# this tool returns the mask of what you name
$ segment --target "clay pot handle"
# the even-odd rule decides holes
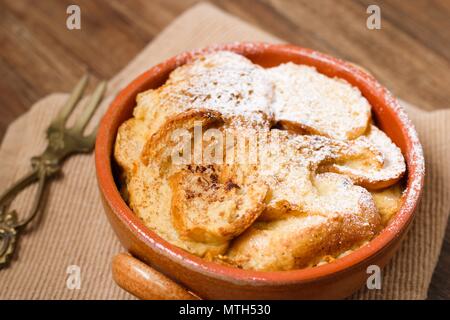
[[[137,297],[146,300],[197,300],[199,298],[166,276],[152,268],[146,264],[126,253],[120,253],[113,258],[112,265],[112,270],[113,278],[120,287]]]

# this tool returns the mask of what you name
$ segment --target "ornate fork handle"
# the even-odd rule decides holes
[[[19,234],[38,214],[40,207],[46,182],[50,176],[59,171],[64,160],[68,157],[74,154],[91,152],[94,146],[96,133],[96,128],[89,134],[85,135],[84,132],[87,125],[101,101],[106,88],[106,82],[102,81],[97,87],[85,105],[82,112],[78,117],[73,126],[69,128],[66,127],[68,119],[81,97],[86,86],[88,77],[85,74],[76,86],[67,100],[49,126],[46,131],[48,144],[46,150],[39,156],[32,158],[31,162],[32,168],[31,172],[5,191],[0,197],[0,268],[8,266],[16,247],[16,241]],[[38,180],[37,192],[35,192],[32,207],[28,213],[23,219],[19,219],[16,211],[9,210],[9,206],[16,197],[21,192],[28,186]]]
[[[11,260],[15,247],[18,234],[36,217],[39,210],[47,178],[56,173],[60,168],[59,164],[54,164],[44,161],[42,157],[36,157],[32,159],[32,171],[14,184],[0,196],[0,268],[7,266]],[[34,196],[34,200],[31,209],[23,219],[19,220],[15,210],[9,211],[9,206],[16,197],[27,187],[38,180],[38,186]]]

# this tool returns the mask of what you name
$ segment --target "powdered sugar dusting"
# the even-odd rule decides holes
[[[395,111],[398,116],[409,139],[410,145],[409,151],[406,155],[408,166],[408,170],[414,170],[414,172],[408,172],[409,177],[407,188],[404,198],[404,202],[399,214],[411,212],[417,204],[421,193],[425,172],[425,161],[422,147],[416,130],[413,124],[407,115],[404,109],[388,90],[382,88],[384,91],[384,97],[387,102]],[[393,219],[387,228],[398,229],[399,224],[403,223],[402,219]]]
[[[405,162],[401,151],[383,131],[372,125],[369,133],[360,137],[354,141],[354,146],[358,148],[367,148],[366,154],[374,153],[376,157],[374,157],[376,165],[369,166],[362,161],[351,161],[351,165],[343,164],[335,164],[334,166],[338,172],[346,174],[355,179],[356,182],[363,181],[363,185],[374,188],[378,185],[380,189],[386,184],[391,184],[402,177],[406,169]],[[363,150],[359,153],[364,154]]]
[[[189,53],[189,62],[179,67],[172,72],[165,85],[155,90],[150,90],[138,96],[138,105],[135,110],[135,117],[146,119],[153,132],[170,116],[191,108],[204,108],[219,111],[224,117],[245,119],[250,122],[265,122],[269,119],[280,120],[288,120],[302,125],[311,133],[323,135],[344,141],[350,139],[365,139],[361,136],[366,130],[370,116],[370,105],[357,88],[342,79],[333,79],[319,73],[312,67],[290,63],[282,64],[277,67],[266,69],[254,64],[244,56],[228,51],[216,51],[215,46],[208,49]],[[374,127],[372,131],[380,134],[369,134],[367,141],[381,153],[384,163],[381,169],[369,171],[365,168],[356,169],[347,167],[342,172],[354,176],[362,176],[370,182],[384,181],[398,177],[405,171],[405,164],[400,151],[385,134]],[[181,54],[178,58],[180,64],[188,58]]]
[[[133,114],[138,118],[146,119],[147,123],[152,127],[152,132],[156,132],[159,126],[169,117],[189,109],[207,109],[219,111],[225,117],[243,116],[247,121],[263,122],[269,120],[274,116],[271,107],[274,91],[273,84],[269,76],[262,67],[254,64],[243,56],[227,51],[222,51],[204,56],[199,56],[190,63],[180,66],[171,73],[165,85],[155,90],[150,90],[139,95],[137,99],[138,104]]]
[[[336,78],[332,79],[320,73],[313,67],[291,63],[286,63],[266,70],[274,80],[276,89],[274,102],[272,106],[277,120],[286,120],[297,123],[316,133],[343,140],[356,138],[365,132],[370,116],[370,106],[367,100],[363,97],[358,89],[352,86],[344,80]]]
[[[251,120],[253,116],[257,118],[263,113],[270,117],[272,116],[271,103],[273,92],[273,84],[264,69],[254,64],[243,56],[225,51],[198,58],[194,63],[182,66],[172,72],[168,81],[174,94],[180,94],[179,100],[194,108],[205,108],[219,111],[226,116],[241,115]]]

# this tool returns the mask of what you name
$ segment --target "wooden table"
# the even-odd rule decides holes
[[[362,65],[368,69],[396,95],[427,110],[450,107],[450,0],[380,1],[371,0],[271,1],[214,0],[217,6],[290,42],[322,51]],[[144,46],[178,15],[197,1],[99,0],[94,1],[52,0],[0,0],[0,100],[0,140],[11,121],[26,111],[34,102],[50,93],[69,91],[86,69],[96,78],[110,78],[132,59]],[[450,228],[448,228],[443,250],[430,287],[429,299],[450,299]],[[66,9],[70,3],[81,6],[82,30],[69,31],[66,27]],[[366,9],[369,4],[378,4],[381,9],[381,30],[370,30],[366,28]]]

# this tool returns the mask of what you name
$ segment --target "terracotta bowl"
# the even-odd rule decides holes
[[[368,276],[367,269],[370,265],[385,266],[399,246],[413,218],[421,193],[424,177],[424,165],[421,146],[414,128],[394,97],[370,75],[360,67],[312,50],[290,45],[255,43],[235,43],[235,44],[216,46],[175,56],[145,72],[128,85],[114,100],[101,122],[96,143],[95,156],[98,184],[105,211],[114,230],[125,248],[135,257],[143,261],[136,266],[116,258],[115,277],[122,286],[142,297],[156,297],[146,292],[153,289],[151,285],[138,282],[149,278],[142,275],[140,269],[155,272],[157,281],[167,281],[177,287],[176,283],[203,298],[215,299],[331,299],[347,297],[366,284]],[[346,256],[326,265],[299,270],[275,272],[262,272],[237,269],[206,261],[170,244],[148,229],[132,212],[120,195],[114,176],[112,153],[118,127],[132,116],[136,96],[139,92],[162,85],[172,70],[188,61],[197,54],[216,50],[230,50],[243,55],[263,67],[271,67],[288,61],[314,66],[320,72],[328,76],[342,78],[358,88],[373,107],[373,116],[378,126],[401,148],[407,163],[406,187],[403,206],[384,230],[367,245]],[[131,277],[131,268],[138,277]]]

